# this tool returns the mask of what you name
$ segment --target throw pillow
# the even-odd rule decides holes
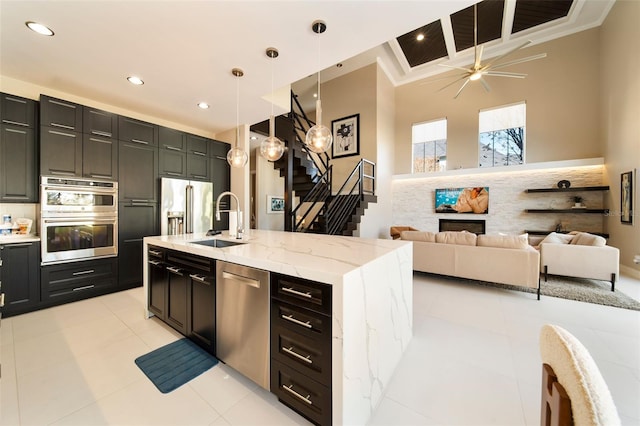
[[[464,231],[459,232],[455,231],[445,231],[441,232],[438,232],[435,236],[436,243],[449,244],[468,245],[472,246],[476,245],[477,238],[476,234]]]
[[[484,234],[477,237],[477,245],[482,246],[503,248],[518,249],[523,249],[527,248],[528,244],[528,234],[524,234],[520,235],[488,235]]]
[[[582,232],[578,232],[572,240],[570,244],[574,245],[578,245],[595,246],[601,247],[606,245],[606,240],[604,237],[592,234]]]
[[[574,235],[566,234],[562,234],[554,232],[552,232],[546,236],[540,243],[540,244],[547,243],[564,244],[568,244],[574,239]]]
[[[401,232],[400,237],[403,240],[419,241],[426,242],[435,242],[435,234],[431,232],[423,231],[412,231],[406,230]]]

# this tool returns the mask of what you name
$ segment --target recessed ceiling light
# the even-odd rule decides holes
[[[339,63],[336,65],[338,69],[339,68],[340,68],[344,65],[341,63]]]
[[[256,140],[259,138],[256,136],[250,136],[250,140]]]
[[[210,105],[205,102],[201,102],[197,104],[198,107],[202,109],[208,109]]]
[[[315,98],[317,98],[317,93],[314,93],[313,96]]]
[[[130,76],[126,78],[129,82],[135,85],[143,85],[144,83],[145,82],[138,77],[134,76]]]
[[[416,36],[416,40],[419,41],[425,40],[423,39],[425,38],[424,34],[420,33]]]
[[[53,36],[54,32],[49,28],[42,24],[36,22],[30,21],[28,21],[24,23],[28,28],[35,32],[42,35],[49,36]]]

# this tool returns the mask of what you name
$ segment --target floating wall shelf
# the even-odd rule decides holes
[[[528,213],[560,213],[581,214],[603,214],[608,213],[608,209],[601,209],[573,208],[569,208],[567,209],[526,209],[525,212]]]
[[[610,189],[609,186],[591,186],[587,187],[551,188],[529,189],[524,190],[527,193],[539,193],[560,192],[570,192],[593,191],[605,191]]]

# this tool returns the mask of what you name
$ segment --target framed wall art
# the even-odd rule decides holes
[[[629,171],[621,174],[621,223],[632,224],[633,218],[633,171]]]
[[[284,211],[285,201],[283,196],[267,195],[267,213],[271,214],[274,213],[283,213]]]
[[[332,149],[332,158],[346,157],[348,156],[359,155],[359,114],[349,116],[332,121],[332,134],[333,138]]]

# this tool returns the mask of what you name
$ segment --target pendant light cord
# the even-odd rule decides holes
[[[239,109],[240,111],[239,105],[240,99],[239,84],[239,80],[240,76],[236,76],[237,81],[236,84],[236,100],[237,98],[236,107],[236,139],[235,148],[239,147],[238,146],[239,136]]]

